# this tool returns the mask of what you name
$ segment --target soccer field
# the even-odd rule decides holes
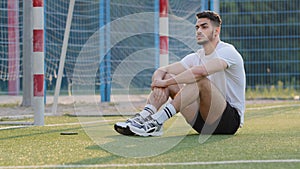
[[[187,124],[178,116],[166,124],[165,128],[166,134],[161,137],[153,137],[147,138],[122,136],[113,131],[113,125],[116,121],[125,119],[126,117],[115,116],[99,117],[81,117],[81,118],[66,116],[46,117],[45,121],[46,125],[42,127],[22,127],[16,128],[12,126],[2,125],[0,138],[1,142],[0,168],[124,168],[223,168],[292,168],[300,168],[300,103],[292,101],[290,102],[255,104],[247,105],[245,117],[245,125],[233,136],[222,135],[212,136],[205,136],[205,139],[201,141],[201,137],[192,130],[190,130]],[[61,135],[60,132],[77,132],[77,135]]]

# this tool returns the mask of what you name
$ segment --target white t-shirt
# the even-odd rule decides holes
[[[219,58],[223,60],[227,63],[227,68],[223,71],[217,72],[206,77],[220,90],[220,92],[224,95],[226,100],[232,107],[236,108],[240,116],[241,120],[241,127],[244,123],[245,101],[245,90],[246,80],[245,76],[244,63],[242,58],[238,51],[237,51],[233,45],[220,41],[217,46],[214,52],[210,55],[206,55],[203,49],[198,50],[196,53],[193,53],[186,56],[180,61],[185,68],[188,69],[194,66],[198,66],[205,63],[209,60],[213,58]]]

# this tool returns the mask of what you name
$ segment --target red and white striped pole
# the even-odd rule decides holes
[[[33,81],[33,86],[34,106],[34,125],[40,125],[38,126],[44,125],[44,4],[43,0],[32,0],[33,10],[32,8],[33,20]]]
[[[168,0],[160,0],[160,10],[159,27],[160,45],[160,54],[159,65],[160,67],[165,66],[169,64],[169,37],[168,39],[169,33],[169,29],[168,12],[168,8],[169,4]]]
[[[9,75],[8,84],[8,94],[11,95],[18,95],[19,93],[19,62],[20,58],[19,53],[20,55],[19,44],[19,14],[18,16],[19,10],[19,5],[18,0],[9,0],[7,1],[8,25],[8,59],[8,77]]]

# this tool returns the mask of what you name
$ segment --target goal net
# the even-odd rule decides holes
[[[144,102],[150,86],[152,74],[159,65],[159,0],[130,0],[125,2],[117,0],[75,0],[73,13],[64,64],[60,94],[64,99],[58,99],[60,103],[86,102],[99,103],[104,92],[104,97],[111,97],[111,102]],[[24,0],[0,1],[0,44],[0,94],[7,94],[22,95],[23,84],[23,35],[28,33],[24,32]],[[45,36],[45,77],[46,103],[51,104],[56,83],[57,83],[61,52],[62,50],[70,1],[50,0],[44,2]],[[201,3],[197,0],[169,0],[169,64],[175,61],[197,49],[194,42],[193,25],[195,18],[194,14],[201,9]],[[18,114],[32,114],[32,109]],[[51,112],[46,105],[46,114]],[[68,95],[75,96],[70,99]],[[19,105],[23,100],[18,100]]]
[[[19,2],[19,0],[12,0],[10,1],[1,1],[0,4],[1,7],[0,12],[0,72],[0,94],[19,95],[19,90],[20,80],[22,73],[22,63],[20,57],[22,50],[22,2]]]
[[[102,98],[110,99],[112,103],[108,104],[108,110],[111,106],[125,112],[123,102],[133,108],[127,111],[135,111],[139,108],[132,104],[145,101],[150,86],[152,73],[159,65],[158,61],[160,56],[159,47],[159,4],[160,0],[75,0],[65,58],[65,63],[63,69],[59,103],[91,103],[96,106],[87,105],[87,107],[96,107]],[[169,46],[169,64],[176,61],[199,48],[195,42],[194,33],[195,13],[211,6],[215,2],[219,2],[220,12],[223,21],[221,39],[235,45],[243,56],[247,74],[247,92],[254,95],[249,98],[257,98],[256,94],[263,94],[263,98],[282,99],[299,98],[299,29],[299,12],[298,7],[300,1],[270,0],[259,1],[255,0],[221,0],[217,1],[201,0],[169,0],[168,13],[169,22],[168,26]],[[7,95],[24,95],[24,87],[26,66],[30,65],[23,55],[29,56],[31,51],[24,49],[30,42],[28,30],[24,31],[24,26],[31,17],[25,15],[25,0],[2,0],[0,4],[0,89],[1,103],[11,99]],[[44,0],[45,35],[45,87],[47,94],[46,103],[51,104],[58,77],[60,60],[65,36],[70,0]],[[2,108],[1,115],[5,114],[10,115],[21,111],[9,110]],[[283,22],[279,18],[288,18]],[[46,112],[50,112],[46,105]],[[22,99],[16,102],[21,103]],[[28,114],[33,112],[28,110]]]
[[[74,96],[76,102],[81,102],[80,98],[75,96],[89,95],[92,96],[91,100],[95,103],[99,102],[101,97],[111,97],[111,102],[116,102],[145,101],[145,95],[150,92],[150,87],[152,74],[158,66],[159,54],[159,1],[133,0],[129,2],[122,2],[114,0],[106,1],[76,0],[75,3],[67,49],[61,88],[61,93],[64,94],[68,93]],[[169,59],[171,63],[192,52],[199,48],[194,41],[194,29],[195,13],[201,9],[201,4],[196,0],[189,0],[185,1],[177,0],[169,1]],[[47,27],[46,50],[46,70],[47,86],[48,90],[53,90],[56,84],[58,68],[60,60],[60,56],[65,30],[69,1],[62,1],[54,0],[52,1],[47,1],[47,16],[46,23]],[[106,96],[102,93],[107,93]]]

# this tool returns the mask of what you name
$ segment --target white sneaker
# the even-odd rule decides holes
[[[153,119],[149,119],[149,120],[144,122],[143,125],[138,125],[135,123],[130,123],[129,125],[130,131],[139,136],[145,136],[143,137],[150,136],[161,136],[163,133],[163,125],[158,123],[157,121]]]
[[[128,119],[127,121],[123,122],[117,122],[114,126],[115,131],[116,131],[121,134],[126,135],[136,135],[130,130],[129,125],[130,124],[134,124],[136,126],[142,126],[144,122],[144,119],[138,114],[137,114],[133,117]]]

